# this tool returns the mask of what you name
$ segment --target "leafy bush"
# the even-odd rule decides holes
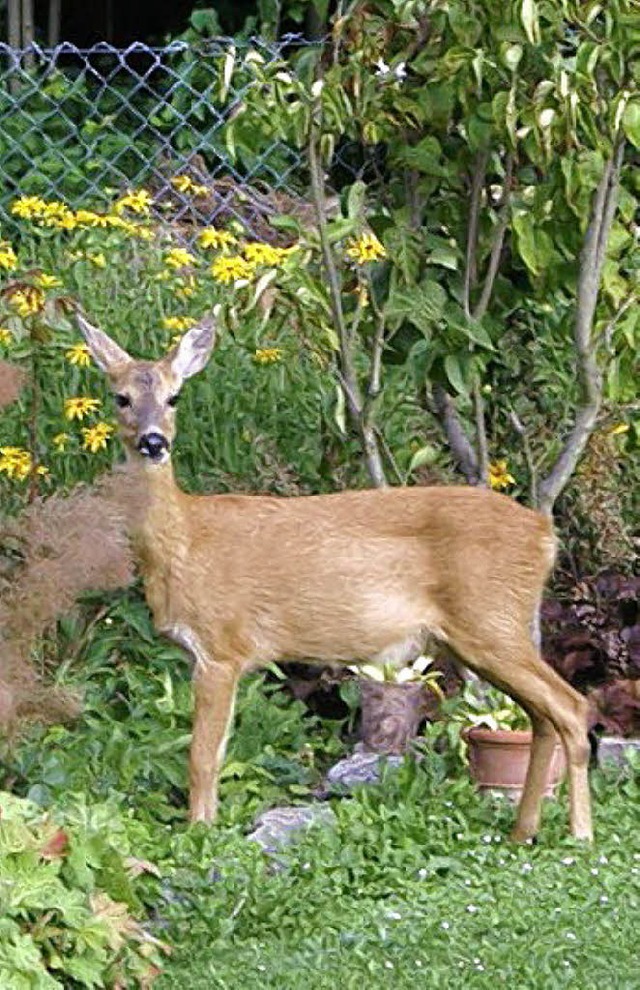
[[[156,868],[132,857],[126,829],[114,806],[67,806],[63,815],[47,816],[31,802],[0,791],[0,984],[10,990],[51,990],[68,986],[99,987],[116,985],[145,986],[160,965],[162,944],[135,919],[142,909],[135,873]]]

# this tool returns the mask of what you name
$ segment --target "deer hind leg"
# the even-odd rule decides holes
[[[587,701],[544,662],[528,639],[515,648],[512,642],[504,651],[497,646],[489,656],[480,657],[477,650],[465,650],[464,656],[475,671],[508,693],[525,708],[532,720],[533,740],[529,767],[512,837],[520,842],[535,835],[539,824],[541,804],[548,767],[555,743],[555,731],[559,736],[565,752],[568,771],[571,833],[578,839],[592,840],[592,830],[588,776],[589,746],[587,734]]]
[[[190,793],[189,800],[189,818],[191,822],[212,822],[216,817],[218,801],[218,781],[225,754],[227,741],[233,716],[239,673],[239,669],[234,665],[210,662],[198,665],[194,677],[195,708],[189,764]]]

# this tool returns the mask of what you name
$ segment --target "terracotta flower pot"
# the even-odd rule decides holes
[[[497,790],[516,800],[520,797],[524,784],[528,765],[532,735],[530,730],[515,731],[476,727],[463,730],[462,734],[468,746],[469,766],[472,778],[481,790]],[[553,797],[557,786],[564,776],[566,767],[563,749],[558,741],[551,761],[544,796]]]

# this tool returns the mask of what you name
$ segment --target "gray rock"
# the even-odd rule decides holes
[[[602,736],[598,743],[598,766],[604,766],[609,765],[624,766],[628,761],[627,753],[630,751],[640,757],[640,738],[626,738],[614,736]]]
[[[329,806],[325,804],[281,807],[273,808],[262,814],[257,821],[254,831],[248,835],[248,840],[257,842],[266,853],[274,853],[294,840],[299,833],[315,826],[332,826],[336,820],[335,814]]]
[[[339,761],[327,773],[326,780],[330,787],[340,787],[349,789],[359,785],[379,783],[383,766],[388,765],[395,768],[402,764],[404,757],[382,754],[357,748],[352,755]]]

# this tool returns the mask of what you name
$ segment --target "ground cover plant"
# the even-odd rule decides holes
[[[135,356],[156,357],[218,302],[226,328],[215,357],[181,402],[176,462],[181,484],[193,491],[258,490],[294,494],[389,481],[449,482],[464,477],[534,503],[576,426],[585,456],[559,508],[564,570],[574,580],[612,566],[631,589],[637,504],[637,197],[638,101],[629,2],[610,5],[505,3],[500,17],[462,2],[422,6],[377,3],[334,25],[330,63],[319,75],[312,55],[265,66],[250,47],[221,59],[221,73],[255,83],[231,120],[224,147],[245,162],[276,136],[309,155],[308,218],[278,216],[259,242],[238,222],[197,229],[177,222],[147,188],[108,190],[80,206],[18,190],[11,206],[13,227],[0,243],[0,357],[12,366],[0,369],[0,483],[3,518],[0,597],[16,613],[25,554],[18,527],[52,495],[50,521],[71,514],[121,454],[104,385],[74,329],[71,311],[78,304]],[[244,835],[268,805],[311,800],[327,766],[352,742],[350,725],[321,721],[280,689],[277,672],[245,682],[223,779],[220,825],[214,830],[185,828],[186,758],[191,720],[188,664],[178,651],[156,639],[137,588],[113,590],[132,576],[126,568],[100,593],[48,613],[11,662],[24,667],[23,696],[69,699],[76,718],[58,725],[26,724],[16,742],[1,742],[0,786],[29,803],[0,801],[0,879],[11,878],[12,900],[0,882],[3,935],[16,949],[0,956],[2,987],[145,985],[162,969],[158,987],[355,986],[367,978],[376,986],[493,986],[498,978],[522,986],[634,987],[639,851],[637,833],[638,768],[594,774],[597,846],[587,851],[566,839],[562,800],[547,814],[539,848],[508,849],[501,839],[512,819],[511,807],[478,800],[455,753],[427,752],[374,790],[333,802],[337,821],[270,862]],[[596,614],[582,658],[631,676],[637,614],[627,592],[615,639]],[[171,177],[181,197],[198,196],[197,177],[188,170]],[[338,149],[359,159],[356,182],[337,175]],[[45,542],[31,561],[49,567],[58,552]],[[96,517],[95,532],[81,524],[89,549],[106,536]],[[601,278],[602,292],[584,309],[585,287]],[[2,612],[2,647],[18,642]],[[63,558],[57,588],[72,597]],[[583,605],[570,591],[572,622]]]

